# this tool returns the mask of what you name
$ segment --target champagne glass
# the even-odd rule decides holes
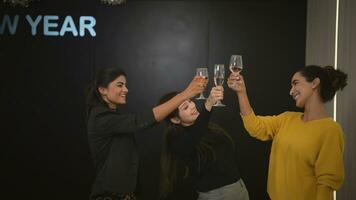
[[[223,64],[215,64],[214,67],[214,80],[215,86],[222,86],[224,82],[225,73],[224,66]],[[219,99],[214,106],[217,106],[222,107],[226,105],[222,104],[220,100]]]
[[[232,55],[230,59],[230,63],[229,68],[231,72],[232,73],[236,73],[241,72],[243,68],[242,57],[241,55]]]
[[[202,68],[197,68],[196,71],[196,76],[200,76],[206,78],[208,78],[208,69],[205,67],[200,67]],[[203,93],[204,92],[200,93],[199,97],[195,98],[198,99],[206,99],[206,97],[204,97]]]

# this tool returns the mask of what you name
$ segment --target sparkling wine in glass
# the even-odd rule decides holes
[[[237,73],[242,71],[243,67],[242,56],[240,55],[232,55],[230,59],[230,61],[229,68],[232,73]]]
[[[197,68],[196,71],[196,76],[200,76],[206,78],[207,80],[208,76],[208,69],[205,67],[200,67],[202,68]],[[204,92],[200,93],[199,97],[195,98],[198,99],[206,99],[206,97],[204,97],[203,93]]]
[[[222,64],[215,64],[214,67],[214,80],[215,86],[223,86],[225,75],[224,65]],[[217,106],[222,107],[226,105],[222,104],[220,100],[219,99],[216,104],[213,106]]]

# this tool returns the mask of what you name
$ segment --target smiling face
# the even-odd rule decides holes
[[[116,109],[117,106],[121,104],[126,104],[126,96],[128,92],[128,90],[126,86],[126,77],[122,75],[119,75],[114,81],[110,82],[108,86],[106,87],[99,87],[99,91],[101,94],[104,101],[108,104],[110,108],[115,109]]]
[[[189,99],[189,100],[184,101],[178,108],[178,117],[171,118],[171,121],[176,124],[179,124],[183,126],[189,126],[193,124],[199,115],[199,113],[194,102]]]
[[[296,103],[296,106],[300,108],[304,108],[306,104],[309,100],[313,94],[315,94],[317,87],[315,87],[319,84],[316,84],[317,80],[313,80],[312,82],[308,82],[305,78],[300,72],[296,72],[292,78],[291,82],[291,86],[290,95],[292,96]]]

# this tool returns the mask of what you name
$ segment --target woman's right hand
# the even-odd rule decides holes
[[[228,79],[227,83],[228,87],[235,91],[235,92],[239,94],[240,93],[246,93],[246,89],[245,84],[243,77],[240,73],[231,73]]]
[[[207,78],[200,76],[195,76],[188,86],[182,93],[185,94],[186,98],[188,99],[193,97],[199,94],[204,91],[205,87],[207,86],[208,80]]]
[[[205,108],[209,111],[210,111],[213,105],[217,103],[217,101],[222,100],[223,100],[224,94],[224,88],[221,86],[216,86],[211,89],[210,94],[205,103]]]

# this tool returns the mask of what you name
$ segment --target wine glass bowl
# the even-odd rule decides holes
[[[231,73],[237,73],[242,71],[243,67],[242,56],[240,55],[232,55],[230,59],[229,70],[230,68]]]
[[[199,67],[201,68],[197,68],[196,71],[196,76],[200,76],[205,78],[208,79],[208,69],[205,67]],[[206,97],[204,97],[203,93],[204,92],[200,93],[199,97],[195,98],[198,99],[206,99]]]
[[[225,72],[224,65],[222,64],[215,64],[214,67],[214,80],[215,86],[223,86],[225,76]],[[217,106],[222,107],[226,105],[222,104],[220,100],[219,99],[214,106]]]

